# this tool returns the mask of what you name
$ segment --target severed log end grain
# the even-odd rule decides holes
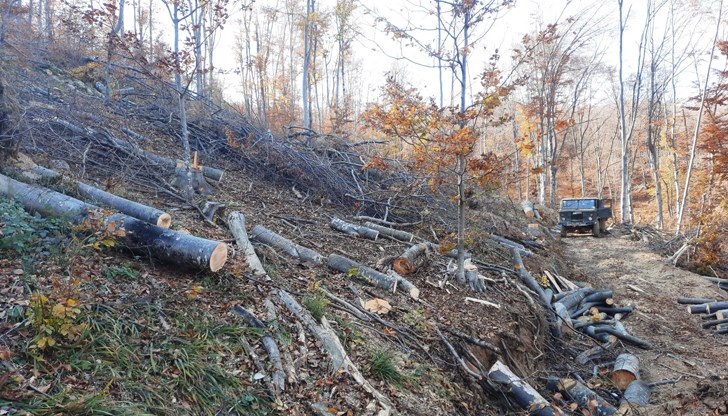
[[[618,356],[615,362],[611,378],[612,383],[621,391],[624,391],[631,383],[639,378],[639,361],[638,357],[632,354],[623,353]]]
[[[401,275],[405,275],[413,273],[420,267],[423,257],[427,252],[429,247],[424,242],[419,244],[416,244],[407,249],[403,254],[395,259],[393,263],[393,267],[396,272]]]
[[[587,409],[593,415],[612,415],[616,413],[617,409],[593,391],[579,381],[571,379],[562,379],[560,382],[560,386],[561,390],[565,391],[570,398],[576,402],[579,406]]]

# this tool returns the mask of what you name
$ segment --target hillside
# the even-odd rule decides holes
[[[573,400],[547,392],[547,377],[580,377],[612,404],[619,405],[619,394],[606,378],[592,377],[592,367],[636,348],[613,340],[602,355],[581,365],[574,358],[598,343],[580,334],[551,336],[548,307],[524,287],[509,250],[491,238],[494,234],[526,246],[525,268],[540,280],[545,271],[614,291],[617,304],[636,306],[624,321],[630,332],[654,345],[649,353],[640,353],[643,376],[649,383],[681,378],[673,387],[656,386],[652,405],[641,410],[652,414],[700,414],[724,412],[724,340],[701,332],[698,318],[691,318],[673,302],[677,296],[720,297],[708,282],[691,273],[668,267],[645,247],[613,235],[602,238],[576,237],[560,241],[548,237],[555,215],[545,211],[543,221],[527,217],[518,203],[487,192],[474,200],[467,212],[468,246],[486,286],[482,292],[456,282],[450,258],[432,251],[417,272],[406,276],[420,291],[417,300],[404,291],[377,288],[357,270],[342,272],[300,261],[266,244],[254,244],[268,277],[252,275],[229,229],[225,213],[238,211],[245,215],[248,232],[260,225],[325,256],[342,255],[365,266],[381,268],[413,244],[391,238],[363,239],[330,229],[332,217],[358,224],[357,216],[380,219],[416,236],[415,242],[430,241],[447,246],[455,229],[451,200],[422,186],[411,187],[407,170],[381,171],[367,168],[366,139],[277,137],[233,111],[198,100],[190,101],[190,131],[203,165],[225,170],[222,180],[211,184],[214,193],[187,202],[171,184],[175,170],[139,156],[139,149],[175,160],[180,150],[173,97],[129,71],[118,78],[134,92],[107,102],[95,88],[99,67],[92,62],[53,63],[17,54],[5,62],[4,79],[19,109],[20,162],[4,161],[3,172],[20,178],[29,161],[61,171],[67,177],[172,213],[174,230],[229,244],[228,262],[218,273],[177,267],[143,251],[131,252],[117,243],[121,237],[94,220],[79,226],[26,214],[19,204],[3,197],[0,275],[0,414],[345,414],[360,415],[409,414],[523,414],[507,388],[486,377],[489,369],[499,360],[565,413]],[[276,369],[262,343],[266,338],[275,342],[280,351],[285,389],[275,385]],[[336,357],[316,331],[334,333],[351,365]],[[199,209],[207,199],[226,205],[224,214],[205,222]],[[233,310],[238,304],[265,324],[259,328]],[[390,307],[376,313],[362,305],[377,298]],[[528,235],[529,224],[538,224],[538,238]],[[629,292],[628,284],[642,287],[646,293]],[[304,308],[290,307],[290,297]],[[480,299],[496,306],[466,300]]]

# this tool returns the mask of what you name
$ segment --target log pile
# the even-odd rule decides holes
[[[687,298],[682,297],[677,299],[677,303],[687,305],[687,312],[694,315],[701,315],[703,322],[702,327],[709,330],[713,334],[728,334],[728,301],[719,301],[715,299]]]
[[[554,293],[553,298],[549,301],[557,317],[560,328],[563,333],[577,332],[603,343],[613,343],[619,340],[631,345],[650,350],[651,345],[646,341],[629,334],[621,320],[634,310],[632,305],[617,306],[613,297],[613,291],[609,289],[597,289],[590,287],[579,287],[574,283],[565,278],[546,272],[546,279],[549,283],[549,288],[545,290],[539,286],[544,294]]]

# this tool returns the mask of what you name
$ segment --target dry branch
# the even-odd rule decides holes
[[[261,341],[269,357],[274,369],[272,378],[272,382],[274,389],[274,393],[278,395],[285,390],[285,374],[279,349],[274,339],[267,326],[254,315],[239,305],[235,305],[232,310],[243,318],[249,327],[265,330],[262,336]]]
[[[328,259],[328,267],[343,273],[349,273],[362,279],[372,285],[389,291],[393,290],[396,285],[407,292],[409,296],[415,299],[419,298],[420,290],[409,281],[403,277],[395,273],[387,274],[382,273],[372,268],[365,266],[345,257],[335,254],[331,254]]]
[[[326,317],[322,317],[320,326],[315,320],[308,311],[304,310],[298,302],[289,294],[283,290],[279,290],[278,295],[281,301],[288,309],[292,313],[301,320],[321,343],[322,346],[332,360],[332,373],[339,371],[343,371],[351,375],[354,380],[376,399],[385,411],[385,415],[389,415],[396,411],[393,404],[389,398],[385,396],[373,387],[363,376],[359,370],[346,353],[338,337],[329,325]]]

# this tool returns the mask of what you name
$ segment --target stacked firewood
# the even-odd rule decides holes
[[[628,333],[623,323],[622,319],[633,311],[633,305],[617,306],[613,297],[614,293],[609,289],[597,289],[587,286],[581,287],[565,278],[547,273],[544,280],[548,280],[550,288],[545,291],[554,293],[551,304],[563,334],[578,332],[604,343],[613,343],[619,340],[631,345],[646,349],[652,348],[649,343]]]
[[[677,299],[678,303],[687,305],[687,311],[692,314],[700,314],[703,321],[702,328],[709,329],[714,334],[728,334],[728,301],[719,301],[715,299],[687,298],[682,297]]]

